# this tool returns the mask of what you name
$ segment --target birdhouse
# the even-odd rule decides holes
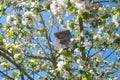
[[[54,33],[54,34],[56,38],[56,45],[58,50],[62,48],[65,49],[70,47],[70,43],[69,45],[70,42],[71,34],[69,30],[65,30],[63,31]]]

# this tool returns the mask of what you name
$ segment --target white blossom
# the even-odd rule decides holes
[[[113,14],[112,21],[116,26],[117,27],[119,27],[119,24],[117,20],[118,18],[118,14],[115,14],[114,16]]]
[[[73,3],[77,0],[70,0],[71,3]]]
[[[110,66],[114,66],[114,62],[110,62],[109,64]]]
[[[4,66],[6,63],[7,62],[2,62],[0,65],[0,66]]]
[[[78,36],[77,38],[74,37],[70,39],[71,42],[79,40]]]
[[[109,80],[112,80],[112,78],[109,78]]]
[[[97,35],[96,33],[93,37],[93,39],[98,39],[102,40],[102,36],[101,35],[97,33]]]
[[[69,20],[66,21],[67,27],[67,29],[71,31],[72,31],[72,30],[69,25]]]
[[[89,0],[85,0],[85,3],[86,7],[91,7],[92,5],[92,4]]]
[[[109,8],[107,7],[109,6],[102,6],[104,7],[99,7],[98,11],[98,15],[101,16],[105,15],[105,14],[110,12]]]
[[[31,63],[35,63],[36,61],[33,59],[30,60]]]
[[[9,14],[7,17],[7,21],[6,19],[7,23],[9,23],[11,22],[11,16]]]
[[[22,21],[23,25],[28,24],[26,25],[33,26],[35,21],[36,21],[36,15],[32,12],[28,11],[23,14],[23,19],[25,20]]]
[[[71,78],[69,72],[67,71],[63,71],[65,72],[64,75],[65,80],[66,79],[70,79]]]
[[[27,21],[22,20],[22,24],[25,25],[27,25]]]
[[[114,78],[109,78],[109,80],[120,80],[116,77]]]
[[[75,53],[80,52],[79,49],[80,48],[76,48],[74,51]]]
[[[12,53],[12,48],[11,48],[7,50],[9,51],[8,52]]]
[[[69,0],[52,0],[52,4],[50,4],[50,8],[52,13],[54,14],[52,15],[59,15],[61,13],[65,13],[67,12],[63,9],[68,5],[64,4]]]
[[[59,59],[64,60],[65,60],[65,57],[62,55],[60,55]]]
[[[63,6],[66,4],[64,3],[69,1],[68,0],[57,0],[58,5]]]
[[[83,68],[85,64],[85,62],[81,59],[77,59],[77,61],[76,61],[80,68],[83,69]]]
[[[99,53],[97,54],[95,54],[92,58],[92,60],[97,60],[99,62],[103,61],[103,58],[101,54]]]
[[[57,4],[52,3],[50,6],[50,8],[53,14],[56,15],[58,14],[57,5]]]
[[[105,73],[110,74],[114,73],[115,71],[115,69],[111,68],[107,68],[105,72]]]
[[[94,71],[92,70],[88,71],[92,74],[94,74]]]
[[[32,12],[28,11],[23,14],[23,18],[27,18],[32,17],[30,18],[34,21],[36,17],[36,15]]]
[[[20,54],[16,54],[15,53],[14,58],[18,58],[22,55]]]
[[[4,4],[6,4],[7,5],[8,3],[9,5],[12,0],[4,0]]]
[[[98,12],[101,17],[103,14],[105,14],[105,8],[103,7],[99,7]]]
[[[81,13],[85,8],[85,3],[83,2],[79,3],[75,3],[75,7],[78,9],[78,13]]]
[[[3,42],[7,47],[11,45],[11,43],[7,40],[9,39],[3,39]]]
[[[63,51],[63,48],[62,48],[57,52],[60,53]]]
[[[82,37],[84,36],[84,32],[82,31],[80,34],[81,38]]]
[[[112,79],[114,80],[120,80],[116,77],[114,78]]]
[[[34,2],[32,2],[31,5],[32,9],[34,7],[35,8],[39,7],[40,3],[41,2],[36,1]]]
[[[16,6],[26,8],[27,7],[27,3],[25,2],[21,2]]]
[[[6,21],[6,22],[11,24],[16,25],[18,24],[18,20],[15,15],[8,15]]]
[[[23,11],[27,11],[28,4],[27,3],[23,1],[19,1],[19,3],[15,6],[20,7],[22,7]]]
[[[65,62],[61,61],[59,61],[57,65],[58,70],[62,70],[64,66]]]

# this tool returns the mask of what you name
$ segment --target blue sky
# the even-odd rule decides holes
[[[105,5],[109,5],[111,7],[115,7],[115,2],[105,2],[101,4]],[[110,61],[108,62],[115,61],[116,57],[117,56],[112,55],[111,57],[106,60]],[[0,23],[1,22],[4,24],[6,24],[6,19],[7,18],[3,17],[0,19]],[[9,8],[9,10],[8,8],[6,12],[10,14],[13,14],[12,10]],[[45,16],[43,17],[46,22],[47,18],[46,16],[48,15],[43,15]],[[41,75],[45,75],[45,73],[43,72],[41,72]],[[67,20],[71,18],[67,17],[65,19]],[[120,28],[118,31],[119,35],[120,33]],[[53,41],[55,41],[54,38],[55,37],[53,37]],[[113,51],[111,50],[107,51],[109,52]],[[2,79],[1,77],[0,80]],[[55,35],[51,35],[53,36]],[[1,69],[1,68],[0,67],[0,69]],[[117,76],[117,73],[116,74]]]

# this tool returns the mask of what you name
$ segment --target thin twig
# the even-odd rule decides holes
[[[95,3],[106,2],[116,2],[114,1],[109,1],[111,0],[105,1],[107,0],[102,0],[100,1],[96,1],[92,2]]]
[[[26,57],[37,59],[40,59],[47,60],[51,61],[51,59],[49,58],[37,56],[31,55],[26,55]]]
[[[115,49],[108,55],[103,59],[105,60],[111,56],[117,49],[118,48]]]
[[[91,54],[90,58],[97,54],[103,50],[103,48],[100,49],[100,50],[96,52],[92,55]]]
[[[47,33],[47,31],[48,30],[44,29],[46,33],[46,36],[48,44],[50,48],[51,53],[52,52],[52,48],[50,44],[49,37]],[[46,28],[46,26],[44,22],[43,17],[40,15],[43,25],[44,28]]]
[[[89,57],[91,49],[93,48],[93,42],[92,40],[92,44],[89,50],[88,51],[88,57]]]

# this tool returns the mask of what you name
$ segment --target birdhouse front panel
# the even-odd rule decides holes
[[[69,30],[64,30],[66,31],[63,31],[55,33],[56,39],[56,43],[57,49],[59,49],[64,48],[62,49],[66,48],[70,47],[69,46],[71,35]]]

